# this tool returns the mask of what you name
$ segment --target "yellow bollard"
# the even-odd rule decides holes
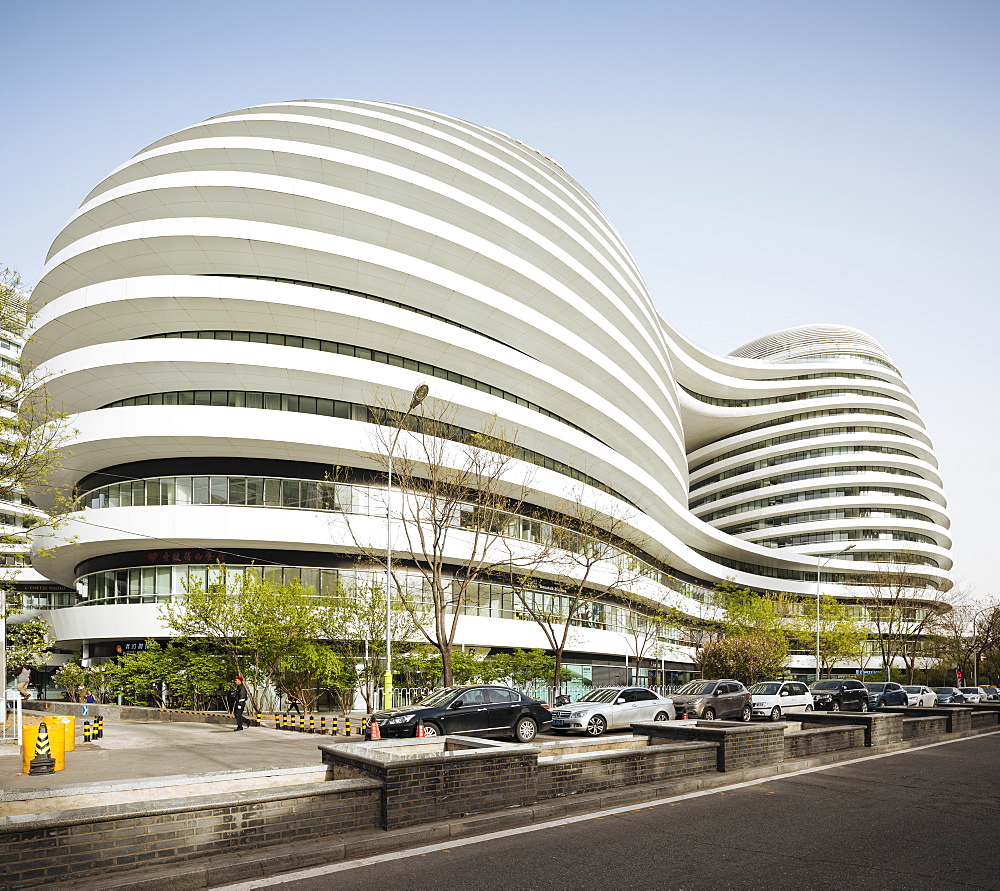
[[[30,773],[30,762],[35,756],[35,747],[40,725],[24,725],[22,729],[22,773],[26,774]],[[64,732],[49,733],[49,740],[50,754],[55,762],[54,767],[56,771],[64,769],[65,761]],[[47,728],[51,725],[64,726],[50,719],[46,724]]]
[[[63,716],[57,719],[57,722],[63,725],[65,736],[64,740],[65,746],[65,752],[70,752],[75,751],[76,716]]]

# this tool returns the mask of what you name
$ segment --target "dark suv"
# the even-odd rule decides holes
[[[909,703],[906,691],[898,683],[887,682],[883,683],[865,683],[869,696],[869,708],[877,708],[883,706],[905,706]]]
[[[685,713],[692,717],[708,720],[719,718],[726,718],[749,722],[752,714],[752,698],[748,690],[740,681],[730,679],[698,680],[690,681],[674,693],[668,694],[674,703],[678,717]]]
[[[848,710],[869,711],[869,692],[865,685],[859,681],[855,680],[832,679],[814,682],[810,687],[815,709],[835,711]]]

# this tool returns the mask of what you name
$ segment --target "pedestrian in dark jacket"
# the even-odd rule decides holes
[[[233,695],[233,714],[236,720],[236,725],[235,732],[244,729],[244,725],[249,726],[249,722],[244,722],[244,710],[246,706],[248,695],[242,675],[235,678],[235,689]]]

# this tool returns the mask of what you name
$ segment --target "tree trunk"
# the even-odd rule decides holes
[[[559,694],[561,680],[562,662],[563,653],[561,649],[554,650],[555,664],[553,675],[554,696]]]
[[[442,661],[442,683],[445,688],[453,686],[453,676],[451,654],[451,643],[439,642],[438,647]]]

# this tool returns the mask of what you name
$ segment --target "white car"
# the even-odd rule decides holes
[[[934,690],[926,686],[904,686],[903,688],[907,694],[907,705],[910,707],[933,707],[936,703],[936,694]]]
[[[988,695],[984,689],[978,687],[963,687],[959,688],[965,697],[966,703],[976,703],[988,701]]]
[[[673,701],[644,688],[631,687],[598,688],[581,697],[578,701],[551,709],[553,734],[562,734],[573,731],[584,732],[593,737],[600,737],[608,728],[624,728],[638,722],[674,720],[675,712]]]
[[[766,681],[755,684],[749,691],[752,698],[752,717],[766,717],[773,721],[780,720],[784,712],[790,710],[813,711],[813,698],[805,684],[797,681]]]

